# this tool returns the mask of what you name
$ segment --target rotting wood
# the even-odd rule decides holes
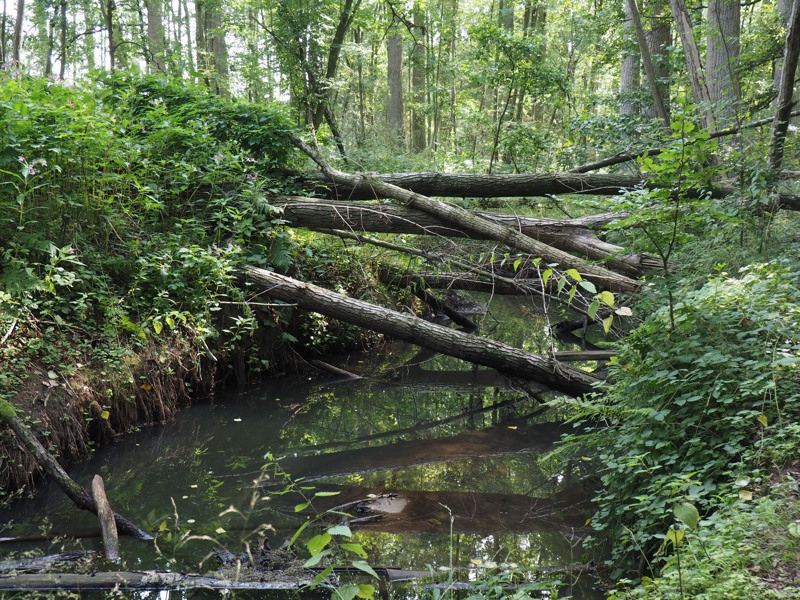
[[[109,560],[117,560],[120,556],[118,535],[114,515],[106,495],[104,485],[104,481],[100,475],[95,475],[92,481],[92,497],[97,509],[97,513],[101,527],[104,552],[104,557]]]
[[[6,421],[18,439],[43,469],[62,489],[78,508],[97,514],[97,509],[90,494],[69,477],[53,456],[44,448],[32,432],[18,416],[6,417]],[[114,512],[114,519],[119,530],[135,538],[145,540],[153,540],[152,536],[139,528],[126,518]]]
[[[318,164],[325,174],[338,183],[355,186],[367,182],[382,196],[396,200],[406,205],[428,212],[473,234],[495,240],[515,249],[559,266],[563,270],[574,268],[587,280],[610,291],[620,293],[637,293],[641,288],[641,282],[587,262],[568,253],[538,241],[514,229],[492,221],[458,206],[428,197],[379,180],[369,179],[364,176],[347,174],[333,168],[320,158],[315,151],[299,139],[292,139],[292,143],[304,152]]]
[[[299,307],[347,322],[448,355],[496,369],[512,376],[539,382],[558,392],[575,396],[590,392],[597,379],[584,371],[560,364],[549,358],[523,351],[492,340],[472,335],[428,322],[415,316],[405,314],[346,296],[266,270],[247,265],[245,272],[248,281],[264,286],[264,293],[272,297],[296,303]]]

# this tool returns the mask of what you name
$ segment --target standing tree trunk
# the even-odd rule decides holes
[[[402,146],[405,136],[403,122],[403,97],[402,74],[402,37],[397,31],[388,37],[387,43],[388,63],[387,73],[388,83],[388,107],[387,105],[389,131],[392,144]]]
[[[790,114],[794,105],[793,98],[795,73],[797,69],[800,52],[800,0],[794,0],[791,13],[785,42],[784,59],[776,111],[771,132],[769,159],[769,166],[774,174],[780,168],[782,164],[785,139],[788,129]]]
[[[114,72],[116,65],[116,52],[117,46],[115,32],[114,30],[116,5],[114,0],[101,0],[100,6],[102,15],[104,22],[108,44],[109,69]]]
[[[707,32],[706,69],[709,95],[714,107],[718,122],[722,126],[729,126],[736,122],[740,92],[738,71],[741,27],[740,22],[740,0],[709,0],[707,12]]]
[[[165,50],[166,46],[162,12],[162,0],[145,0],[145,4],[147,15],[147,32],[148,58],[147,63],[150,71],[166,73],[165,62]]]
[[[411,142],[412,150],[419,152],[426,148],[426,122],[425,115],[426,93],[426,51],[424,43],[425,37],[424,12],[417,1],[413,8],[414,31],[413,47],[411,51],[412,73],[412,80],[411,84],[413,100],[411,120]]]
[[[65,78],[67,61],[68,59],[67,36],[68,21],[67,16],[67,0],[60,0],[59,7],[59,44],[60,48],[59,57],[59,77],[62,82]]]
[[[669,80],[671,72],[670,60],[671,32],[671,19],[669,5],[669,0],[646,0],[645,9],[650,14],[649,21],[650,26],[646,33],[648,46],[660,95],[664,103],[667,114],[670,114],[669,99],[670,95]],[[646,103],[642,108],[642,114],[652,119],[657,117],[656,108],[652,103]]]
[[[626,0],[626,2],[633,25],[642,60],[645,70],[651,95],[656,112],[659,118],[663,120],[667,129],[670,127],[670,119],[663,99],[657,83],[655,70],[651,59],[646,37],[636,0]]]
[[[17,0],[17,9],[14,29],[12,51],[12,59],[15,65],[19,65],[21,61],[22,29],[23,29],[24,18],[25,0]]]
[[[636,115],[640,112],[637,99],[640,83],[640,74],[639,53],[636,46],[636,37],[630,2],[626,0],[624,2],[625,15],[623,39],[624,47],[622,54],[622,62],[620,76],[620,96],[621,100],[620,109],[620,115]]]
[[[704,70],[699,51],[695,42],[691,21],[684,0],[670,0],[670,7],[680,36],[689,79],[695,104],[700,108],[702,116],[702,126],[709,131],[715,127],[715,120],[711,108],[710,98],[705,79]]]

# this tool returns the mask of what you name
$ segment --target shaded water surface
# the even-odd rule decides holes
[[[514,563],[529,579],[555,567],[586,561],[580,542],[590,510],[586,494],[569,483],[569,477],[541,458],[566,429],[558,424],[544,422],[536,400],[510,388],[496,375],[444,357],[429,357],[403,345],[387,349],[380,365],[358,357],[342,357],[338,365],[369,376],[353,382],[324,377],[285,377],[243,393],[221,394],[212,402],[197,405],[181,413],[175,423],[145,429],[96,452],[91,459],[72,468],[70,474],[87,489],[94,473],[102,474],[112,507],[144,528],[156,532],[156,544],[122,539],[124,568],[202,572],[219,568],[211,550],[224,547],[236,554],[266,544],[275,549],[287,544],[304,521],[323,512],[325,524],[348,524],[373,566],[439,572],[453,563],[461,580],[475,579],[482,564]],[[59,490],[47,485],[33,498],[20,501],[2,517],[1,536],[86,532],[97,530],[94,516],[74,509]],[[100,549],[99,538],[0,544],[0,560],[32,551],[51,553],[69,548]],[[554,574],[570,585],[560,593],[578,598],[600,598],[586,574],[571,582],[572,573]],[[320,531],[310,526],[293,544],[300,558],[308,557],[305,541]],[[395,594],[418,594],[408,589]]]

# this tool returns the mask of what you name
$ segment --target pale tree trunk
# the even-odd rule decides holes
[[[623,39],[624,47],[622,55],[622,61],[620,79],[620,96],[622,100],[620,110],[620,115],[639,115],[639,104],[637,99],[640,83],[640,73],[639,54],[636,44],[636,35],[629,2],[625,0],[624,5],[625,15]]]
[[[206,2],[206,26],[205,30],[207,47],[213,66],[213,73],[211,77],[211,90],[220,97],[230,97],[228,57],[228,50],[225,38],[225,31],[223,23],[223,8],[220,2],[211,3]]]
[[[396,32],[388,37],[387,45],[388,61],[387,75],[388,83],[388,104],[387,108],[389,132],[392,144],[402,146],[404,141],[403,108],[402,61],[402,36]]]
[[[647,44],[652,61],[658,89],[668,115],[670,114],[669,98],[670,94],[669,80],[671,72],[669,51],[672,43],[671,36],[671,18],[668,0],[648,0],[645,4],[646,11],[649,15],[649,28],[646,32]],[[642,115],[651,118],[657,117],[656,108],[651,102],[642,106]]]
[[[685,61],[695,104],[701,111],[703,127],[709,130],[715,128],[715,120],[711,108],[711,103],[709,94],[706,84],[704,69],[694,37],[691,21],[684,0],[670,0],[670,5],[673,16],[681,41]]]
[[[147,15],[147,28],[148,58],[147,62],[151,72],[155,71],[163,73],[166,73],[165,62],[165,35],[162,12],[162,0],[146,0],[145,4]]]
[[[2,13],[2,17],[0,20],[0,65],[5,65],[7,56],[7,47],[6,49],[7,39],[6,30],[8,21],[7,12],[7,0],[3,0]]]
[[[741,26],[740,21],[741,17],[740,0],[709,0],[707,12],[707,33],[706,70],[709,95],[714,107],[718,123],[724,127],[736,122],[740,97],[739,74],[739,58]]]
[[[25,0],[17,0],[17,7],[12,48],[12,59],[15,65],[19,65],[21,61],[22,30],[23,28],[24,18]]]
[[[115,70],[117,61],[116,52],[117,48],[117,44],[115,32],[115,18],[116,6],[114,0],[101,0],[100,5],[102,15],[106,31],[108,47],[109,67],[111,71]]]
[[[777,6],[779,18],[781,25],[787,28],[790,21],[793,3],[792,0],[779,0]],[[777,108],[778,102],[778,97],[780,93],[780,88],[783,65],[783,55],[775,61],[773,72],[774,86],[776,97],[775,103]]]
[[[426,61],[424,12],[417,1],[413,8],[414,32],[413,48],[411,52],[412,72],[412,88],[413,104],[411,118],[411,141],[412,149],[418,152],[426,149],[426,122],[425,115],[426,93]]]
[[[67,0],[60,0],[59,9],[59,43],[60,47],[59,60],[59,77],[63,82],[66,72],[66,66],[68,58],[67,39],[67,29],[68,25],[67,12]]]
[[[670,120],[659,88],[657,83],[655,70],[651,59],[644,29],[636,0],[626,0],[626,4],[628,8],[627,14],[629,14],[632,21],[640,53],[647,77],[648,85],[655,109],[658,117],[664,121],[666,127],[670,128]]]

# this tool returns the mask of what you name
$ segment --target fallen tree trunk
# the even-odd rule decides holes
[[[642,177],[635,175],[568,173],[524,174],[460,174],[426,173],[371,174],[360,181],[342,182],[331,178],[325,174],[304,172],[300,177],[300,184],[311,185],[312,192],[320,196],[343,200],[367,200],[380,198],[382,193],[369,182],[375,180],[428,196],[449,197],[512,197],[535,196],[542,197],[560,194],[616,195],[623,191],[639,188],[645,183]]]
[[[91,495],[70,478],[52,455],[45,449],[27,426],[16,416],[6,416],[5,421],[16,435],[18,439],[36,459],[38,463],[51,478],[55,480],[70,499],[75,503],[77,507],[98,514],[97,508]],[[130,521],[117,513],[113,513],[115,523],[119,530],[135,538],[145,540],[153,540],[152,536],[136,526]]]
[[[299,307],[373,330],[380,333],[474,363],[490,367],[513,376],[542,383],[551,389],[566,394],[576,396],[590,392],[597,379],[590,374],[538,355],[528,353],[495,341],[471,335],[428,322],[414,316],[405,314],[329,291],[323,288],[255,267],[249,266],[244,269],[248,281],[264,286],[266,294],[281,300],[296,303]]]
[[[301,197],[289,197],[283,205],[283,218],[292,226],[321,231],[332,229],[360,232],[429,235],[451,238],[476,238],[475,233],[424,211],[398,205],[324,200]],[[657,257],[645,254],[629,254],[623,247],[605,242],[595,237],[587,225],[607,224],[615,219],[609,212],[597,219],[569,220],[540,219],[475,211],[468,212],[517,231],[554,248],[577,253],[591,260],[605,261],[609,268],[633,277],[639,277],[649,270],[660,268],[662,263]]]
[[[568,253],[538,241],[511,228],[495,222],[455,205],[433,199],[381,181],[358,175],[349,175],[332,168],[320,158],[315,151],[299,140],[293,139],[294,144],[309,155],[329,177],[339,184],[356,186],[365,183],[373,187],[380,196],[394,199],[406,205],[425,211],[445,221],[464,229],[477,237],[483,236],[535,257],[539,257],[547,263],[552,263],[563,270],[574,269],[580,273],[582,278],[611,291],[625,293],[637,293],[641,287],[641,282],[613,272],[597,265],[591,264]]]

